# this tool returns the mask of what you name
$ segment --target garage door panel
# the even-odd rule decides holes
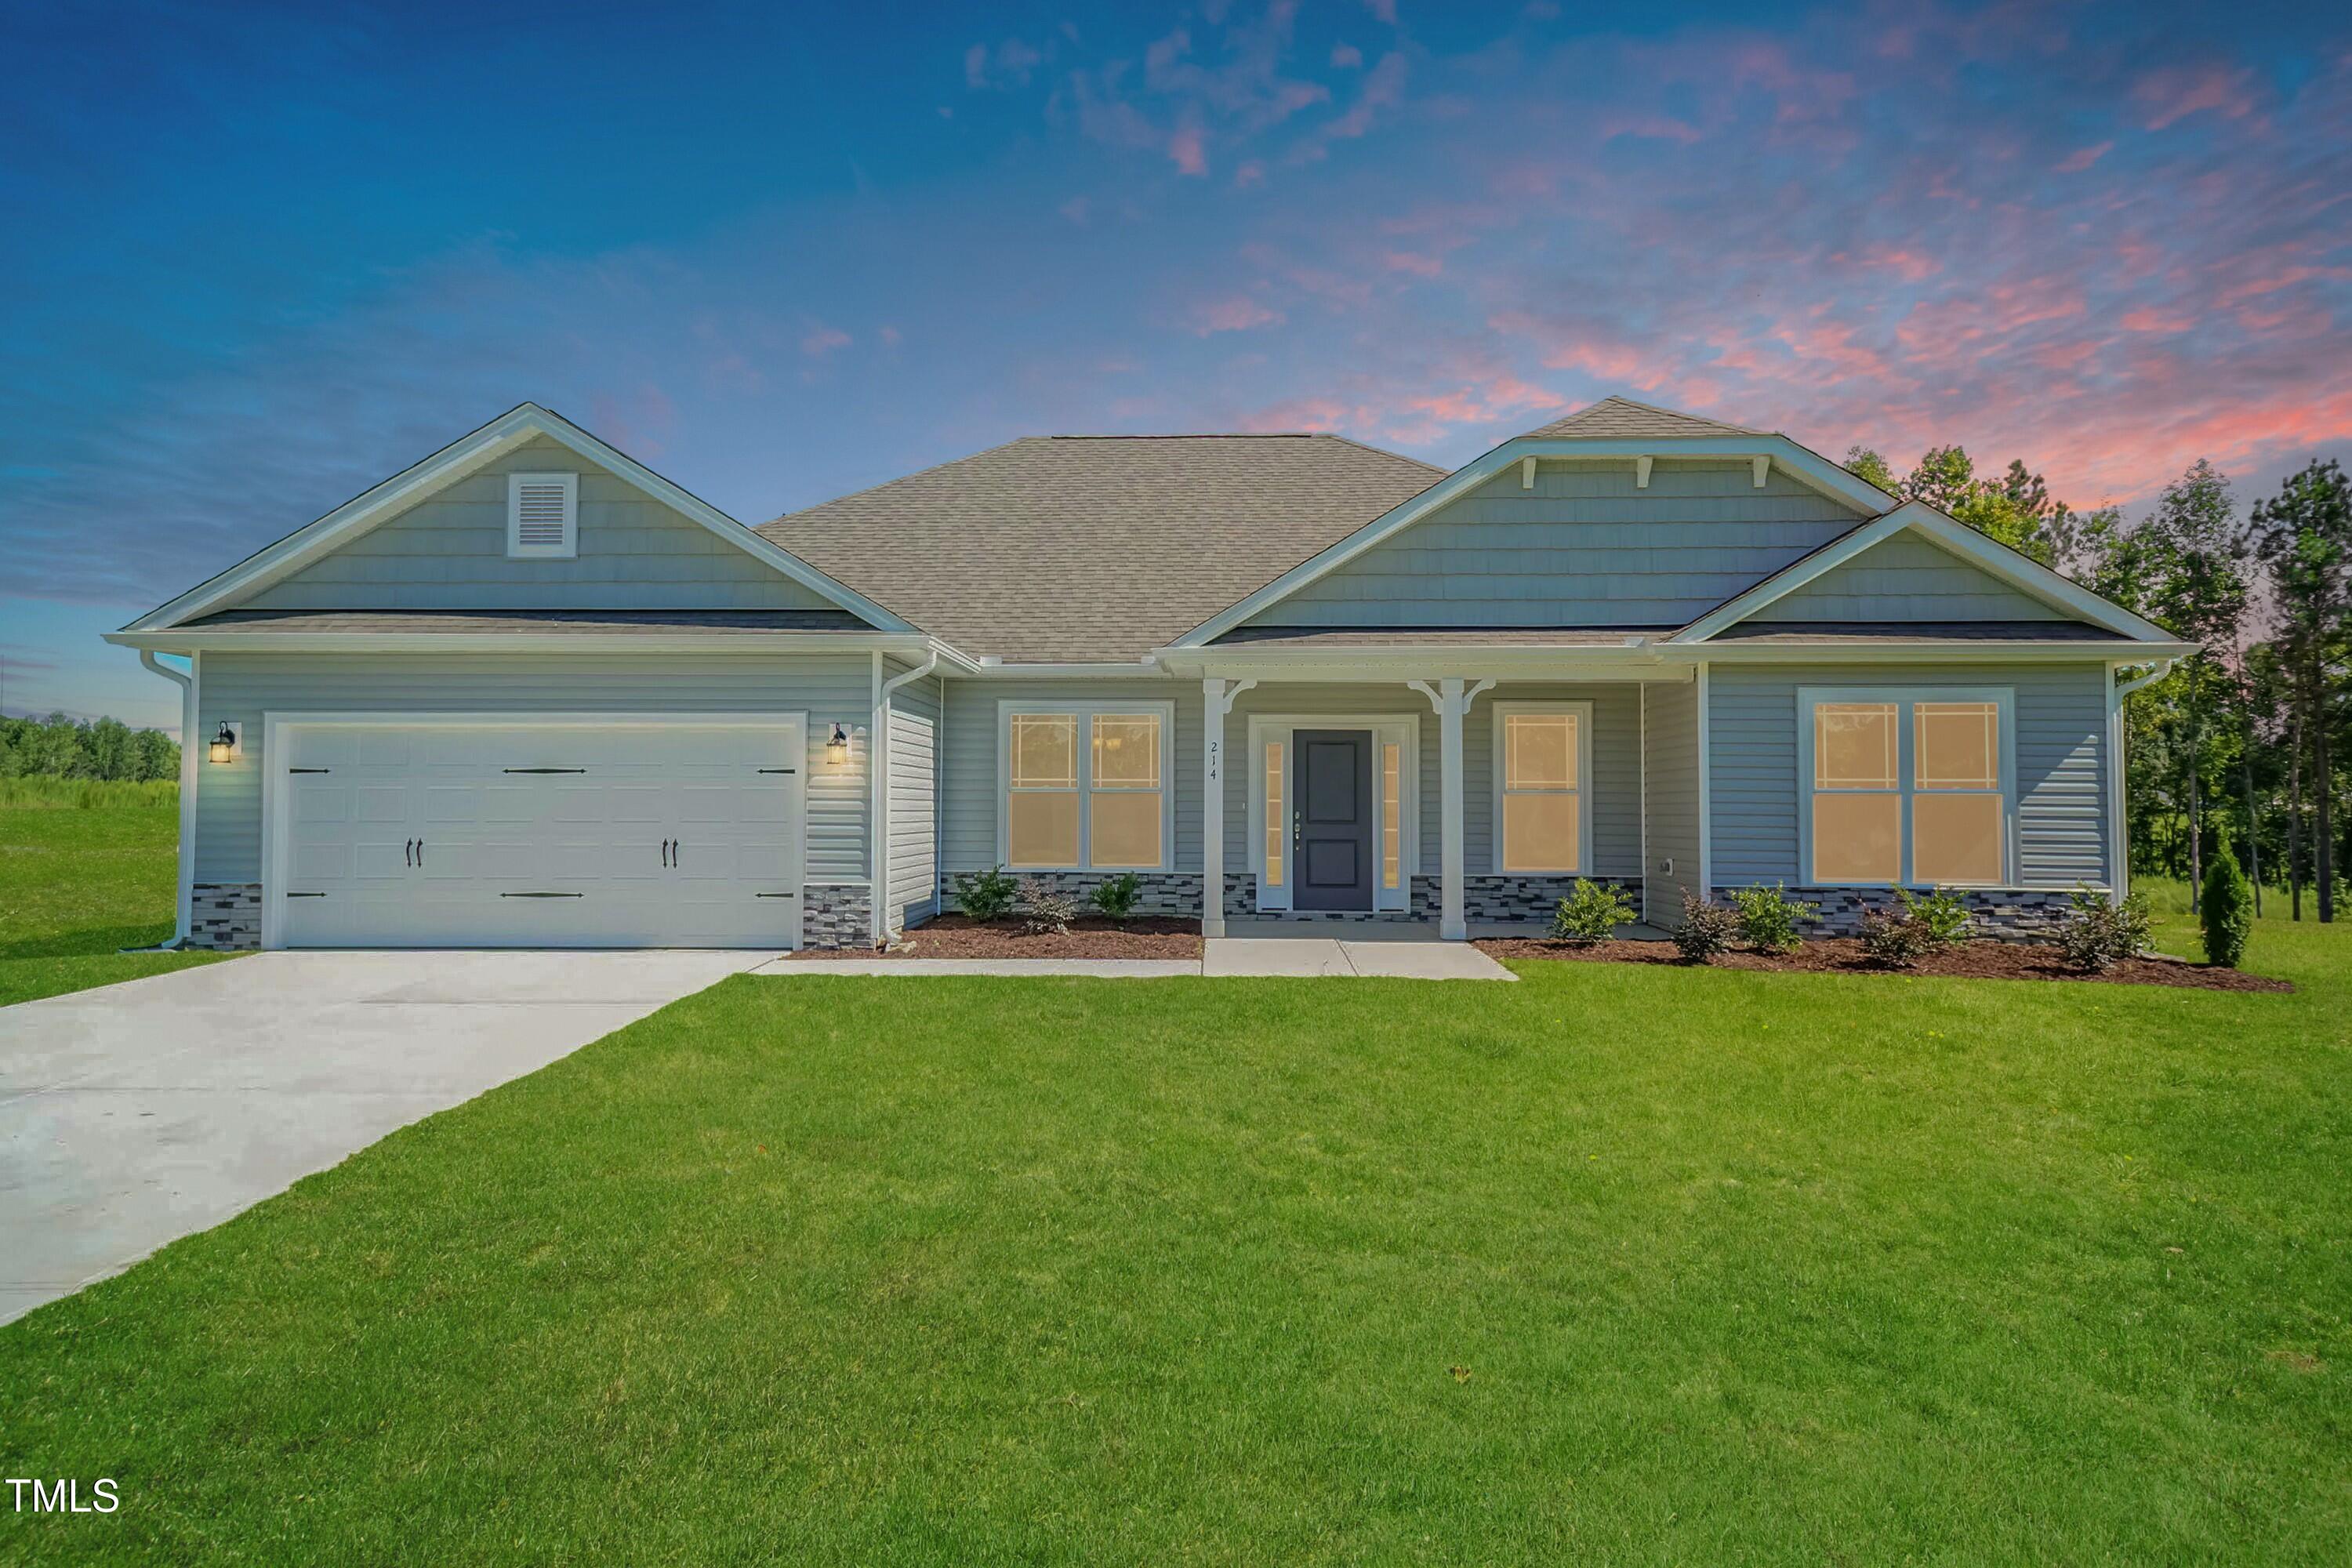
[[[287,766],[332,768],[333,774],[288,781],[284,889],[320,895],[281,903],[278,940],[289,945],[524,946],[788,945],[796,940],[804,822],[800,775],[758,770],[797,767],[803,739],[798,726],[538,725],[520,718],[510,723],[445,726],[294,725],[288,733]]]

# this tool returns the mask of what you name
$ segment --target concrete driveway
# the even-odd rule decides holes
[[[543,1066],[671,1002],[775,955],[758,952],[272,952],[0,1009],[0,1322],[120,1270],[174,1238],[214,1226],[399,1128]]]

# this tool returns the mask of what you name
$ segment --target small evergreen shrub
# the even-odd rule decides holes
[[[2116,962],[2135,957],[2148,949],[2152,919],[2144,895],[2134,892],[2119,904],[2112,903],[2105,894],[2080,886],[2072,896],[2072,909],[2056,928],[2054,940],[2061,952],[2076,968],[2092,973],[2104,971]]]
[[[1756,884],[1732,892],[1741,938],[1759,952],[1781,955],[1796,952],[1801,942],[1797,931],[1798,922],[1818,921],[1819,906],[1788,899],[1780,883],[1769,889]]]
[[[1091,896],[1091,902],[1103,915],[1116,922],[1123,922],[1131,917],[1141,895],[1142,887],[1139,877],[1131,871],[1105,879],[1096,887]]]
[[[1040,879],[1025,878],[1019,882],[1019,902],[1024,917],[1024,929],[1031,934],[1066,933],[1077,913],[1077,900]]]
[[[2253,927],[2252,889],[2227,843],[2219,846],[2203,879],[2200,915],[2207,960],[2210,964],[2231,968],[2240,967]]]
[[[1001,865],[989,871],[958,873],[953,879],[954,900],[960,911],[976,922],[993,922],[1013,912],[1018,889],[1015,880]]]
[[[1681,922],[1673,938],[1685,961],[1704,965],[1729,949],[1738,923],[1738,912],[1727,906],[1717,904],[1696,892],[1684,893]]]
[[[1590,947],[1612,939],[1616,926],[1633,922],[1637,913],[1629,897],[1622,889],[1580,878],[1574,884],[1570,897],[1558,901],[1552,926],[1553,939],[1574,946]]]

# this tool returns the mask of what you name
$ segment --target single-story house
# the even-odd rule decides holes
[[[1579,876],[1623,886],[1651,922],[1674,924],[1685,894],[1783,882],[1843,927],[1898,886],[1955,888],[1993,926],[2030,930],[2084,885],[2119,896],[2125,880],[2120,696],[2190,648],[2144,619],[1916,501],[1902,502],[1787,437],[1612,397],[1501,445],[1453,473],[1329,434],[1029,437],[749,528],[545,408],[524,404],[109,637],[185,688],[180,929],[189,943],[215,946],[867,945],[939,912],[958,873],[1003,866],[1077,890],[1133,872],[1147,911],[1346,921],[1432,920],[1453,939],[1473,922],[1544,920]]]

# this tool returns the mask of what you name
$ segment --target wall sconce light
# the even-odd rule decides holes
[[[214,763],[227,763],[233,760],[238,742],[237,733],[230,723],[224,721],[209,743],[208,752],[209,761]]]
[[[841,765],[846,763],[849,753],[849,736],[841,723],[835,722],[826,744],[828,763],[834,765]]]

